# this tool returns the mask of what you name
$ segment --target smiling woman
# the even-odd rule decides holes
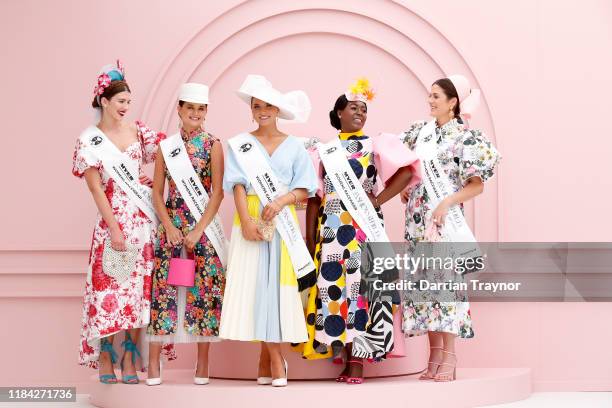
[[[251,114],[258,127],[253,132],[240,134],[231,139],[224,180],[224,191],[233,193],[236,207],[227,268],[227,283],[221,319],[220,336],[227,339],[246,341],[262,341],[257,383],[262,385],[287,386],[287,365],[281,353],[280,342],[302,342],[307,339],[306,326],[298,288],[299,278],[308,276],[314,266],[301,236],[294,205],[313,195],[316,189],[316,177],[303,143],[295,137],[281,132],[277,127],[277,118],[296,120],[296,111],[309,112],[310,103],[305,93],[297,90],[283,95],[273,87],[267,79],[259,75],[248,75],[237,95],[251,107]]]
[[[338,97],[329,115],[331,125],[340,132],[335,142],[337,147],[325,148],[329,152],[341,148],[342,154],[337,161],[348,161],[347,171],[353,170],[356,181],[350,192],[336,181],[339,172],[329,171],[320,162],[320,154],[316,151],[311,152],[319,177],[319,190],[317,196],[309,199],[307,210],[307,243],[314,256],[318,274],[316,284],[310,290],[307,311],[307,318],[309,339],[305,345],[297,346],[305,358],[311,359],[346,356],[346,366],[336,381],[357,384],[363,382],[363,358],[382,359],[391,351],[393,343],[388,341],[391,328],[369,324],[374,321],[391,321],[392,306],[390,301],[369,302],[361,287],[361,255],[362,245],[368,237],[368,233],[356,220],[373,220],[373,224],[382,223],[382,212],[380,206],[396,195],[403,189],[419,180],[416,157],[395,138],[382,135],[373,138],[368,136],[362,131],[367,119],[368,104],[373,98],[374,94],[366,79],[360,79],[344,94]],[[356,211],[342,199],[355,191],[373,203],[368,210]],[[376,190],[378,180],[383,181],[385,187],[380,193]]]
[[[77,140],[73,162],[73,174],[78,177],[84,177],[98,209],[98,215],[93,233],[85,290],[80,347],[80,363],[95,368],[99,368],[100,381],[106,383],[117,383],[114,372],[115,354],[113,346],[114,335],[125,330],[124,352],[121,362],[123,382],[131,384],[139,382],[136,373],[136,359],[140,354],[137,345],[140,329],[149,323],[151,278],[154,260],[153,255],[154,225],[156,217],[150,198],[150,188],[140,183],[145,179],[139,176],[143,165],[154,160],[159,142],[163,135],[152,131],[139,122],[132,124],[122,121],[128,111],[131,99],[130,89],[125,81],[123,68],[117,60],[117,64],[104,67],[97,78],[92,105],[100,115],[100,122],[87,128]]]
[[[463,217],[463,203],[482,193],[484,183],[493,176],[494,170],[500,159],[498,152],[480,130],[470,129],[462,120],[469,117],[477,106],[480,95],[478,89],[471,89],[467,79],[459,74],[437,80],[432,84],[428,100],[433,120],[416,122],[405,133],[403,139],[407,147],[416,151],[423,163],[433,167],[439,175],[435,180],[429,171],[423,181],[408,192],[404,198],[407,202],[405,236],[412,249],[421,241],[436,242],[440,240],[451,242],[464,242],[466,234],[472,234]],[[421,375],[420,380],[452,381],[456,379],[455,370],[457,359],[455,352],[455,338],[473,338],[474,334],[469,303],[464,287],[450,290],[454,301],[439,302],[434,293],[424,292],[426,298],[408,296],[403,307],[403,330],[409,336],[427,334],[430,346],[429,368]],[[455,214],[453,225],[462,220],[465,225],[462,235],[451,234],[454,228],[445,228],[445,219],[450,211]],[[441,280],[446,274],[437,268],[421,268],[417,273],[431,281]],[[444,190],[450,193],[447,197],[440,194],[441,189],[434,188],[434,182],[443,183]]]
[[[219,341],[218,336],[224,284],[224,270],[220,254],[225,253],[224,238],[216,240],[209,227],[217,218],[217,212],[223,198],[222,182],[223,178],[223,152],[220,140],[203,129],[209,101],[209,89],[205,84],[187,83],[180,87],[177,111],[181,124],[180,132],[160,142],[161,153],[156,161],[153,191],[153,202],[160,220],[155,251],[151,309],[151,322],[147,331],[150,347],[147,385],[161,385],[160,353],[163,343],[197,343],[198,353],[194,383],[202,386],[209,382],[208,357],[210,342]],[[183,247],[193,262],[189,273],[190,285],[175,285],[173,266]],[[168,186],[167,200],[163,201],[166,182]]]

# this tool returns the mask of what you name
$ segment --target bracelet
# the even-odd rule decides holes
[[[294,203],[292,204],[297,205],[298,201],[297,199],[297,195],[292,191],[290,191],[289,194],[293,195],[294,199]]]

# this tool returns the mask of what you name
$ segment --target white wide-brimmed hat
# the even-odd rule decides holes
[[[300,90],[292,91],[284,94],[274,88],[270,82],[262,75],[257,75],[249,74],[246,78],[237,92],[237,95],[246,103],[250,106],[252,98],[256,98],[271,104],[279,109],[279,118],[295,122],[303,123],[307,121],[311,111],[311,106],[310,101],[306,93]]]
[[[209,89],[207,85],[196,83],[186,83],[181,86],[179,92],[178,100],[181,101],[200,104],[209,104]]]

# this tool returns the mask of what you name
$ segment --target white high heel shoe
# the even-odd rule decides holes
[[[194,384],[199,385],[205,385],[209,384],[209,377],[200,377],[194,376],[193,380]],[[197,363],[196,361],[196,365],[195,369],[197,373]],[[209,369],[209,365],[208,368],[208,374],[210,377]]]
[[[154,386],[162,384],[162,370],[163,364],[161,359],[160,357],[159,373],[159,377],[153,378],[146,378],[145,382],[147,386]]]
[[[258,377],[257,380],[257,384],[260,385],[268,385],[272,384],[273,380],[272,377]]]
[[[258,385],[268,385],[272,384],[273,378],[271,377],[265,377],[259,376],[256,381]]]
[[[285,359],[283,359],[285,370],[285,376],[286,377],[282,378],[273,379],[271,385],[274,387],[283,387],[287,386],[288,369],[288,365]]]

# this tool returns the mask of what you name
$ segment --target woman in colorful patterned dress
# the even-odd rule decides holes
[[[309,338],[302,351],[305,358],[312,359],[330,357],[339,357],[344,350],[346,357],[346,365],[336,381],[354,384],[363,382],[363,357],[355,357],[354,340],[365,335],[371,321],[369,314],[369,302],[361,287],[361,249],[367,237],[343,204],[323,166],[319,164],[318,154],[314,153],[313,160],[320,179],[320,188],[317,196],[309,199],[307,210],[307,243],[314,256],[317,269],[317,284],[310,290],[307,308],[307,318]],[[418,181],[419,172],[415,156],[402,145],[395,136],[383,135],[373,138],[364,134],[363,129],[367,119],[368,103],[374,97],[367,80],[361,79],[345,94],[340,96],[329,114],[331,125],[340,131],[338,135],[350,166],[367,194],[382,222],[383,216],[380,206],[397,195],[410,184]],[[379,350],[373,358],[382,358],[390,350]],[[385,188],[378,194],[377,181],[383,181]]]
[[[250,182],[250,175],[244,169],[245,165],[231,146],[225,168],[224,191],[233,193],[236,207],[230,246],[227,273],[227,283],[222,313],[220,334],[222,338],[243,341],[261,341],[257,383],[261,385],[287,386],[287,366],[281,353],[280,343],[287,342],[299,343],[307,340],[306,327],[297,279],[287,245],[280,237],[277,227],[270,230],[270,223],[286,205],[297,222],[295,204],[314,194],[317,185],[315,173],[302,141],[295,137],[281,132],[277,127],[277,118],[292,120],[298,119],[298,111],[309,113],[310,104],[305,94],[299,90],[281,95],[263,76],[249,75],[242,85],[238,95],[250,106],[253,119],[259,127],[251,133],[240,134],[231,140],[246,140],[240,147],[244,153],[256,148],[254,160],[261,158],[262,162],[269,166],[278,180],[278,195],[264,207]],[[300,101],[304,109],[298,109],[299,104],[290,102],[293,98]],[[299,120],[304,122],[309,114],[304,114]]]
[[[85,130],[77,142],[73,162],[73,174],[78,177],[84,177],[98,210],[98,214],[93,233],[85,290],[80,347],[80,364],[99,369],[100,381],[106,383],[117,383],[113,367],[116,357],[112,342],[116,334],[125,331],[124,352],[121,361],[123,383],[138,383],[135,361],[140,354],[135,344],[139,339],[139,329],[149,324],[150,308],[151,274],[154,263],[153,249],[154,231],[154,222],[121,187],[104,165],[99,148],[109,149],[112,155],[133,168],[135,174],[140,174],[143,164],[153,162],[162,134],[152,131],[140,122],[126,123],[124,117],[128,111],[131,98],[130,89],[124,78],[123,69],[118,61],[116,66],[105,66],[99,76],[92,105],[101,115],[99,122]],[[122,268],[103,263],[105,253],[114,251],[126,255],[130,263]],[[145,176],[139,180],[144,183],[151,183]]]
[[[494,169],[500,159],[500,155],[481,131],[467,128],[460,116],[468,117],[476,107],[479,97],[479,90],[471,90],[465,77],[457,75],[435,81],[429,95],[430,113],[435,120],[434,133],[419,135],[426,125],[425,121],[415,122],[404,135],[404,142],[408,148],[415,149],[422,143],[435,142],[438,160],[449,179],[454,193],[444,199],[434,208],[423,183],[413,187],[403,198],[407,200],[405,237],[414,249],[417,242],[426,241],[428,236],[426,232],[432,222],[438,229],[443,226],[449,209],[456,204],[463,210],[463,203],[482,193],[485,181],[492,177]],[[425,380],[450,381],[455,379],[456,356],[455,351],[455,337],[470,338],[474,336],[469,306],[465,292],[450,292],[456,301],[440,301],[433,292],[431,298],[415,300],[409,298],[404,304],[403,329],[407,335],[428,334],[430,349],[429,366],[419,379]],[[446,280],[432,271],[424,276],[436,280]],[[428,292],[421,295],[429,296]]]
[[[160,353],[163,343],[197,343],[198,354],[194,379],[194,384],[203,385],[209,383],[208,356],[210,342],[219,341],[219,327],[225,278],[219,255],[205,231],[216,215],[223,198],[223,149],[220,141],[202,128],[208,105],[208,86],[189,82],[181,87],[177,109],[181,124],[180,136],[192,166],[209,198],[203,214],[197,222],[179,191],[161,153],[156,160],[153,188],[153,201],[161,222],[158,229],[152,290],[151,321],[146,335],[150,342],[147,386],[161,384]],[[170,260],[183,245],[196,264],[194,286],[189,288],[168,284],[168,278]],[[169,186],[167,200],[162,199],[167,178]]]

